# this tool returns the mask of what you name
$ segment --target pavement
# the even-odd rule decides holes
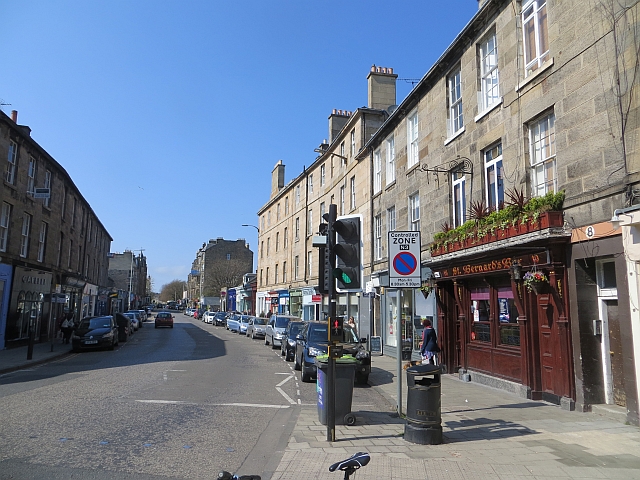
[[[394,358],[374,355],[369,384],[387,400],[373,406],[360,403],[367,397],[355,391],[352,411],[358,420],[354,426],[336,425],[335,442],[328,442],[326,426],[320,423],[316,405],[303,405],[280,462],[272,471],[263,473],[263,480],[340,480],[344,475],[340,472],[329,473],[328,466],[357,452],[368,452],[371,456],[371,462],[352,476],[353,480],[375,479],[412,480],[439,479],[471,480],[500,479],[544,480],[551,479],[640,479],[640,429],[599,413],[570,412],[548,403],[523,399],[507,392],[482,385],[459,380],[456,375],[441,375],[443,443],[438,445],[420,445],[403,440],[405,421],[397,412],[397,364]],[[70,352],[70,346],[58,342],[34,345],[32,359],[27,361],[27,347],[0,351],[0,375],[62,358]],[[402,413],[406,411],[406,383],[403,377],[403,404]]]

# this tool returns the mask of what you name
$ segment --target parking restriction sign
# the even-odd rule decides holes
[[[421,286],[420,255],[420,232],[416,231],[390,231],[388,235],[388,242],[390,282],[389,286],[399,288],[417,288]]]

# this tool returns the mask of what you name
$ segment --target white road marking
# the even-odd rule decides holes
[[[293,376],[289,376],[277,385],[276,386],[276,387],[280,387],[288,381],[292,379],[293,378],[294,378]]]
[[[194,402],[177,401],[169,400],[134,400],[139,403],[160,404],[183,405],[190,405],[213,406],[234,406],[258,408],[265,408],[286,409],[291,407],[288,405],[278,405],[260,404],[238,403],[224,403],[202,404]]]
[[[297,403],[287,395],[280,387],[276,387],[276,389],[289,403],[293,405]]]

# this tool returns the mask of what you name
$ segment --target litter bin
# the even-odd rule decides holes
[[[356,421],[356,417],[351,411],[356,365],[356,359],[350,356],[345,356],[336,360],[335,367],[335,425],[355,425]],[[327,407],[326,403],[328,396],[327,388],[328,374],[328,358],[321,359],[316,358],[317,374],[317,393],[318,397],[317,404],[319,420],[323,426],[327,424]]]
[[[406,421],[404,433],[404,440],[414,443],[425,445],[434,445],[442,443],[441,409],[441,366],[426,364],[428,365],[417,365],[406,369],[408,387]]]

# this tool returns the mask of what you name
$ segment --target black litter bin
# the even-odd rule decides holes
[[[356,421],[356,417],[351,411],[356,365],[355,357],[352,362],[350,358],[337,359],[335,366],[335,425],[355,425]],[[319,420],[323,425],[327,425],[327,407],[326,402],[328,397],[327,386],[328,362],[316,359],[317,373],[317,391],[318,397],[317,404]]]
[[[408,390],[406,421],[404,435],[405,440],[413,443],[425,445],[434,445],[442,443],[441,409],[441,366],[426,364],[428,365],[417,365],[406,369]]]

